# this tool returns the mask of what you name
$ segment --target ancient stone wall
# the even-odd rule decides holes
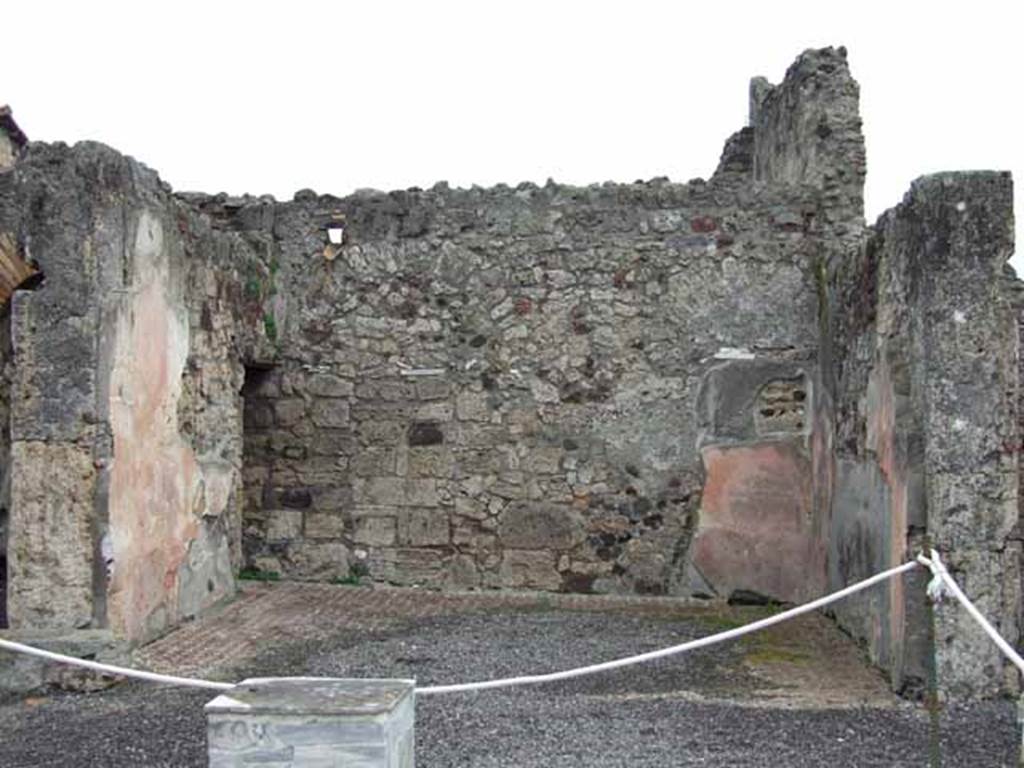
[[[1018,354],[1016,316],[1002,288],[1002,273],[1013,251],[1012,181],[1009,173],[951,173],[928,177],[914,184],[909,195],[911,203],[900,211],[916,230],[915,245],[925,268],[921,285],[922,344],[916,360],[925,389],[925,490],[928,506],[928,534],[933,544],[947,554],[950,566],[977,603],[1008,638],[1020,637],[1024,597],[1020,591],[1021,533],[1017,526],[1019,485],[1018,465],[1017,362]],[[935,639],[938,674],[946,690],[957,696],[994,692],[1000,688],[999,670],[1012,690],[1019,678],[997,649],[984,643],[984,633],[963,611],[938,613]]]
[[[11,372],[10,363],[12,358],[10,326],[10,313],[6,309],[0,310],[0,629],[7,627],[7,533],[9,521],[10,501],[10,457],[11,453],[10,438],[10,378]]]
[[[537,186],[361,192],[344,199],[302,191],[293,200],[170,193],[153,172],[101,145],[30,145],[0,180],[0,234],[43,274],[35,289],[15,291],[3,329],[0,458],[10,479],[7,548],[11,624],[23,628],[107,627],[126,641],[150,638],[231,593],[240,568],[293,578],[459,587],[657,593],[800,602],[896,564],[928,542],[948,551],[954,572],[1011,639],[1020,637],[1019,406],[1017,335],[1021,287],[1001,271],[1012,247],[1008,175],[950,174],[926,178],[872,230],[863,222],[864,145],[854,83],[841,48],[801,54],[780,84],[752,82],[750,124],[732,136],[710,181]],[[994,694],[1004,684],[1002,662],[954,612],[941,614],[934,629],[922,595],[923,573],[837,606],[835,615],[904,691],[920,689],[937,645],[941,685],[954,695]]]
[[[752,79],[750,90],[750,123],[753,128],[753,175],[755,180],[770,183],[808,184],[819,190],[821,207],[818,215],[841,230],[832,234],[842,236],[852,230],[854,235],[863,230],[863,187],[866,174],[865,148],[859,109],[859,86],[849,73],[845,48],[805,51],[789,68],[782,83],[775,87],[760,77]]]
[[[9,304],[12,357],[10,365],[11,502],[8,537],[8,610],[11,624],[45,628],[87,626],[94,620],[94,583],[96,470],[92,450],[103,439],[95,416],[97,323],[94,284],[97,269],[89,239],[94,196],[106,186],[92,187],[84,177],[71,173],[22,176],[18,167],[0,176],[0,228],[14,240],[29,259],[38,254],[47,271],[60,276],[41,291],[16,291]]]
[[[829,561],[831,586],[836,587],[901,562],[927,545],[947,553],[952,572],[1009,638],[1020,634],[1020,536],[1018,524],[1017,315],[1000,275],[1012,251],[1012,189],[1008,173],[938,174],[918,180],[901,205],[883,215],[860,259],[837,266],[837,344],[843,353],[836,356],[836,476]],[[920,576],[835,607],[840,622],[866,641],[873,658],[891,671],[896,687],[921,686],[928,673],[932,630]],[[995,692],[1003,683],[1001,655],[962,612],[950,610],[938,613],[935,644],[940,686],[955,694]]]
[[[257,291],[274,297],[264,318],[280,347],[275,368],[252,371],[246,390],[247,564],[292,577],[346,579],[356,572],[396,583],[587,590],[628,590],[726,595],[742,589],[790,600],[815,592],[824,581],[824,533],[813,509],[814,484],[802,479],[810,467],[813,399],[819,322],[817,264],[846,230],[860,228],[860,202],[842,196],[864,176],[856,88],[845,66],[845,52],[830,50],[803,55],[778,88],[761,87],[751,127],[732,137],[711,182],[562,187],[557,185],[359,194],[342,200],[302,193],[289,205],[260,200],[192,199],[219,227],[272,236],[277,254],[274,269]],[[813,123],[813,156],[787,160]],[[793,572],[792,562],[814,562],[821,577]],[[704,507],[705,466],[714,493]],[[779,117],[792,108],[800,113],[794,124]],[[740,564],[753,560],[759,565],[745,574]]]
[[[586,590],[686,591],[687,550],[697,519],[703,481],[698,455],[695,405],[702,375],[730,348],[746,348],[763,357],[813,357],[817,298],[802,229],[792,227],[814,203],[807,192],[737,191],[702,183],[686,186],[659,183],[585,188],[523,185],[516,189],[414,192],[299,201],[272,209],[281,258],[273,281],[288,290],[274,319],[280,343],[277,368],[258,374],[247,398],[247,552],[251,566],[297,577],[346,577],[354,564],[375,579],[404,583],[505,586]],[[331,246],[326,228],[343,226],[344,243]]]
[[[8,538],[10,621],[15,629],[111,628],[115,636],[134,641],[151,637],[233,591],[241,515],[241,389],[243,345],[256,343],[233,308],[242,304],[240,253],[260,264],[260,254],[239,237],[214,232],[170,196],[154,173],[100,145],[82,144],[75,147],[34,145],[4,179],[0,223],[45,275],[37,290],[16,292],[10,305],[11,511]]]
[[[8,168],[14,164],[17,148],[14,143],[4,131],[0,130],[0,168]]]
[[[730,138],[715,178],[743,186],[763,184],[782,188],[811,187],[815,203],[787,223],[791,231],[803,233],[801,246],[817,299],[815,347],[723,363],[706,375],[696,417],[702,422],[701,448],[705,473],[705,498],[692,557],[695,570],[720,585],[719,593],[756,591],[773,599],[805,600],[824,590],[833,466],[832,348],[826,276],[828,263],[844,263],[859,252],[865,239],[862,192],[865,169],[864,143],[858,109],[859,89],[847,70],[845,49],[826,49],[802,53],[778,86],[756,77],[750,88],[750,125]]]

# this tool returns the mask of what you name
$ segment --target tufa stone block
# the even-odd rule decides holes
[[[544,551],[506,550],[503,554],[499,572],[500,586],[555,591],[561,587],[562,579],[555,566],[555,558],[553,553]]]
[[[329,398],[348,397],[353,394],[354,388],[352,382],[346,380],[330,374],[317,374],[309,378],[306,384],[307,392],[316,397],[325,397]]]
[[[450,538],[448,515],[437,509],[402,509],[398,517],[398,536],[400,544],[414,546],[433,546],[449,544]]]
[[[368,478],[354,478],[353,489],[357,504],[376,506],[410,506],[431,507],[438,506],[439,502],[435,481],[426,479],[410,479],[390,477],[372,477]]]
[[[347,426],[350,420],[350,408],[347,400],[335,399],[324,399],[314,403],[311,417],[314,425],[321,428],[337,428]]]
[[[579,543],[584,536],[582,517],[570,507],[540,502],[513,501],[500,516],[499,527],[500,538],[505,546],[518,549],[568,549]]]
[[[344,520],[340,515],[328,512],[310,512],[305,513],[305,534],[307,538],[316,539],[336,539],[343,536],[345,529]]]
[[[268,542],[277,542],[288,541],[301,537],[303,511],[291,509],[269,510],[268,513],[266,535]]]

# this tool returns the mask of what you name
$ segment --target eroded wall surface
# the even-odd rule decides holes
[[[9,522],[11,453],[10,436],[10,381],[12,356],[10,326],[10,312],[5,310],[0,313],[0,629],[7,627],[7,534]]]
[[[825,580],[825,539],[813,493],[813,454],[811,448],[813,422],[815,361],[797,358],[792,360],[737,360],[719,363],[705,375],[697,406],[697,422],[702,427],[699,442],[705,475],[700,522],[690,555],[693,574],[714,587],[706,593],[800,603],[821,594]]]
[[[697,524],[703,485],[694,409],[701,380],[722,349],[745,348],[767,358],[812,349],[817,327],[813,273],[802,227],[792,227],[814,203],[807,191],[738,190],[712,183],[684,186],[665,183],[580,189],[554,186],[462,191],[448,189],[296,202],[272,209],[281,262],[274,280],[288,291],[274,320],[280,340],[279,366],[263,375],[248,397],[246,546],[250,565],[296,577],[345,577],[360,562],[374,579],[410,584],[684,592],[690,538]],[[345,243],[333,249],[324,228],[335,221],[344,224]]]
[[[132,211],[129,230],[130,284],[109,309],[109,416],[113,445],[108,494],[108,618],[118,631],[129,637],[151,637],[234,591],[232,544],[238,538],[240,487],[240,413],[241,363],[221,337],[215,349],[217,361],[201,359],[206,341],[201,323],[193,329],[186,293],[189,264],[173,206],[145,207]]]
[[[89,625],[95,618],[95,497],[97,474],[94,464],[94,448],[103,440],[96,416],[96,323],[94,282],[98,271],[93,251],[91,214],[94,195],[105,192],[105,184],[93,188],[83,176],[40,173],[25,177],[18,166],[0,176],[0,227],[22,250],[28,262],[37,252],[50,270],[61,276],[45,291],[16,291],[9,304],[12,357],[10,364],[10,507],[8,538],[8,610],[11,627],[70,628]]]
[[[232,262],[260,261],[255,249],[240,238],[213,231],[171,195],[153,172],[101,145],[85,143],[74,147],[33,145],[3,180],[2,228],[45,276],[34,290],[16,292],[10,305],[12,352],[9,362],[11,508],[8,537],[10,623],[13,629],[111,628],[116,636],[133,642],[153,636],[234,591],[241,513],[241,409],[242,359],[260,344],[243,326],[241,275]]]
[[[278,366],[253,378],[246,397],[246,553],[249,566],[298,578],[347,579],[352,572],[404,584],[687,593],[727,596],[738,589],[789,601],[823,586],[825,526],[815,519],[811,409],[820,322],[818,264],[850,231],[861,232],[860,203],[837,193],[863,181],[863,147],[856,110],[857,92],[840,50],[802,56],[778,88],[759,87],[751,126],[732,137],[711,182],[507,188],[366,193],[343,199],[301,194],[289,204],[211,198],[196,201],[221,227],[273,234],[279,259],[269,283],[264,321],[279,337]],[[698,402],[711,377],[749,383],[744,397],[721,406],[742,411],[743,429],[721,433],[698,417]],[[801,554],[744,575],[737,569],[750,552]],[[750,368],[721,364],[738,355],[777,369],[777,378],[749,379]],[[799,378],[802,419],[782,401],[791,378]],[[813,157],[791,157],[795,146],[812,141]],[[800,119],[788,124],[779,116],[797,107]],[[341,244],[330,243],[331,228],[344,231]],[[783,494],[778,472],[795,482]]]
[[[1007,637],[1019,637],[1021,608],[1018,491],[1018,362],[1017,311],[1002,275],[1012,250],[1012,184],[1006,173],[937,174],[917,180],[901,205],[883,215],[859,260],[839,266],[838,336],[842,354],[837,356],[836,477],[829,562],[830,584],[836,587],[901,562],[927,545],[944,552],[953,574]],[[891,671],[896,687],[920,688],[927,678],[933,629],[923,589],[924,574],[890,583],[888,589],[836,606],[838,620],[866,642],[872,657]],[[935,613],[935,659],[940,687],[954,695],[985,695],[1014,682],[999,653],[964,612],[953,608]]]

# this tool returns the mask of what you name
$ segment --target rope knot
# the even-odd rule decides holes
[[[936,604],[940,604],[945,597],[955,595],[945,581],[949,574],[936,549],[930,549],[930,556],[926,557],[923,553],[915,559],[930,570],[932,577],[927,586],[926,592],[929,598]]]

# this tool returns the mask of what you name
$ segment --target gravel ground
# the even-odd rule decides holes
[[[860,768],[928,765],[929,721],[917,707],[897,702],[872,707],[793,707],[751,669],[749,644],[737,643],[630,669],[546,686],[424,698],[417,702],[417,764],[425,768],[511,766],[847,766]],[[243,665],[220,670],[222,678],[276,674],[413,677],[425,685],[559,669],[673,644],[708,632],[708,626],[696,619],[534,610],[435,618],[375,633],[339,633],[331,641],[272,643]],[[98,694],[57,694],[0,704],[0,767],[13,768],[32,766],[205,766],[205,728],[202,705],[212,697],[209,692],[125,684]],[[1000,700],[941,713],[941,748],[944,766],[1017,766],[1019,742],[1012,703]]]

